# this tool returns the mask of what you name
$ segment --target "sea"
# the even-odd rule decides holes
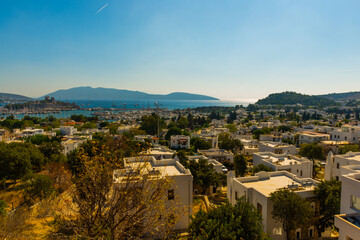
[[[58,113],[40,114],[42,113],[32,114],[27,115],[34,117],[44,118],[51,115],[56,118],[68,118],[72,115],[77,114],[81,114],[85,116],[90,116],[94,111],[98,112],[105,111],[126,111],[139,110],[149,108],[164,108],[172,110],[177,109],[183,109],[200,107],[219,106],[231,107],[232,106],[241,105],[246,106],[251,103],[253,103],[257,100],[251,99],[244,99],[240,100],[163,100],[159,101],[149,100],[65,100],[71,103],[75,103],[83,108],[82,110],[64,111]],[[17,119],[20,119],[24,117],[24,114],[17,114],[13,116]],[[0,115],[0,117],[8,117],[5,115]]]

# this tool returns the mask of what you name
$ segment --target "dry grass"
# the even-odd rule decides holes
[[[203,210],[203,211],[207,211],[206,208],[203,198],[199,196],[200,197],[194,197],[193,204],[193,215],[195,215],[198,211]]]

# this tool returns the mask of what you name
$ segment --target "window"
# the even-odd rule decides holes
[[[313,228],[310,228],[309,231],[309,237],[314,237],[314,232]]]
[[[238,193],[239,192],[235,191],[235,200],[239,199],[238,198]]]
[[[339,181],[339,176],[336,176],[336,181]]]
[[[259,213],[262,213],[262,205],[259,203],[257,203],[257,209]]]
[[[168,200],[174,200],[175,194],[174,193],[174,189],[170,189],[172,190],[168,190]]]
[[[302,169],[300,172],[300,176],[302,176]]]
[[[337,163],[337,169],[339,169],[339,163]]]
[[[301,238],[301,229],[298,229],[296,232],[296,240],[300,240]]]
[[[360,211],[360,198],[356,196],[352,195],[351,196],[351,205],[350,205],[352,209],[357,210],[355,211]]]

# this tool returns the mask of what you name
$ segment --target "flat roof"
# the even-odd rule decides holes
[[[261,143],[268,146],[273,147],[286,147],[293,146],[295,145],[290,145],[285,143],[273,142],[267,142],[261,141],[258,143]]]
[[[153,170],[158,170],[162,175],[163,176],[172,176],[185,174],[175,165],[177,164],[167,165],[162,165],[158,166],[154,165],[151,161],[149,162],[135,162],[128,164],[134,169],[140,168],[144,167],[144,171],[147,172],[149,172]]]
[[[271,156],[268,158],[263,158],[263,160],[268,161],[274,164],[274,165],[278,165],[285,166],[292,164],[301,164],[301,162],[291,158],[290,159],[286,157],[281,158],[273,157],[275,156]]]
[[[341,155],[335,155],[335,157],[343,158],[343,159],[356,161],[360,161],[360,152],[348,152],[348,153]]]
[[[261,179],[253,181],[245,182],[240,181],[244,186],[248,188],[252,188],[263,194],[264,196],[269,197],[271,193],[272,193],[279,189],[289,187],[289,185],[296,184],[300,187],[304,189],[301,190],[311,190],[315,189],[313,184],[305,186],[304,186],[299,182],[288,176],[284,174],[282,175],[271,176],[270,178],[265,179]]]
[[[329,134],[314,132],[305,131],[298,133],[304,135],[312,136],[317,137],[315,136],[321,137],[325,136],[329,136]]]

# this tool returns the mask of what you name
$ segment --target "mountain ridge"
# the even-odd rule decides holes
[[[359,100],[357,99],[360,99],[360,91],[353,91],[349,92],[337,93],[332,93],[320,95],[318,95],[316,96],[324,97],[338,101]]]
[[[44,95],[42,98],[45,96],[55,97],[57,99],[85,100],[91,99],[94,100],[218,100],[220,99],[205,95],[188,93],[184,92],[175,92],[167,94],[149,94],[144,92],[121,89],[109,88],[97,87],[99,88],[94,88],[87,86],[85,87],[78,87],[67,89],[61,89],[51,93]]]
[[[14,100],[17,101],[30,101],[35,99],[29,97],[17,94],[7,93],[0,93],[0,99],[4,101]]]

